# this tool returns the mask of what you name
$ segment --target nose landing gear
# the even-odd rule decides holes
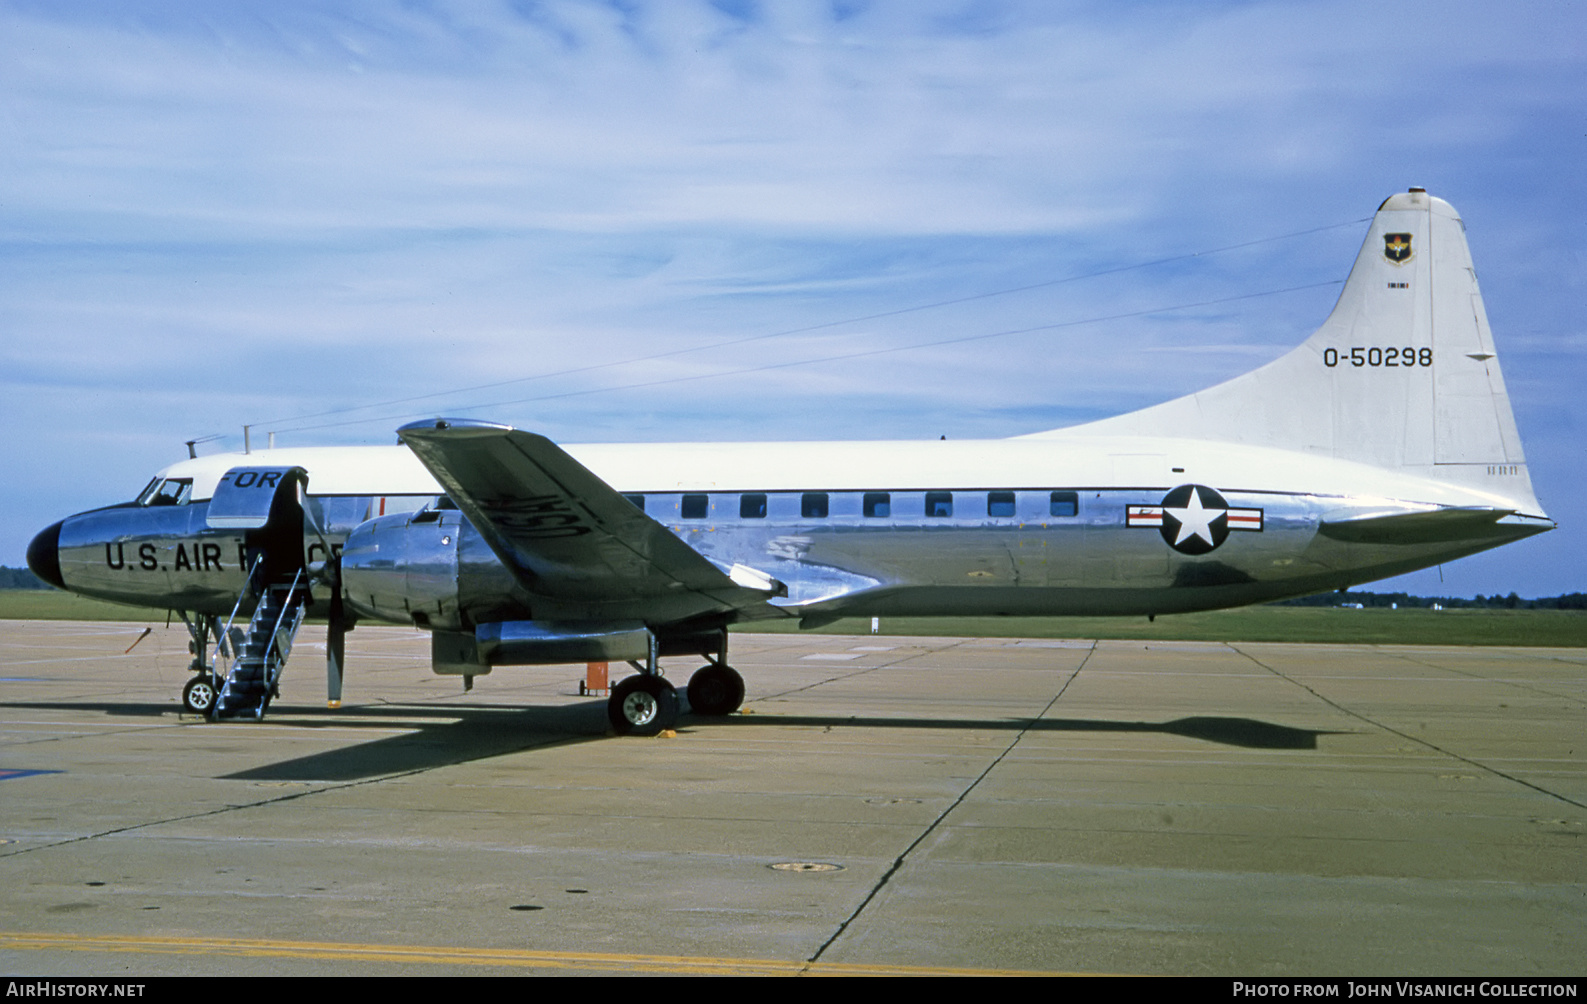
[[[181,701],[185,712],[206,717],[211,715],[218,693],[209,662],[208,647],[212,636],[219,640],[218,624],[214,617],[203,614],[196,614],[191,617],[184,611],[178,611],[190,635],[189,650],[193,657],[188,668],[196,675],[181,690]]]
[[[181,698],[184,709],[190,713],[208,717],[216,699],[216,690],[208,673],[190,679],[183,689]]]

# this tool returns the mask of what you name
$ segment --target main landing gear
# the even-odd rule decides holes
[[[651,736],[675,727],[679,710],[679,696],[672,684],[659,675],[654,650],[652,656],[645,664],[631,663],[640,672],[623,680],[612,688],[608,703],[608,717],[614,731],[619,735]],[[692,675],[686,690],[690,709],[695,715],[724,716],[737,711],[742,705],[746,693],[743,678],[725,662],[725,639],[722,653]]]
[[[745,686],[742,677],[726,663],[712,662],[698,670],[692,676],[686,689],[691,710],[696,714],[712,716],[730,715],[741,707],[745,694]]]
[[[646,673],[628,677],[612,688],[608,703],[608,717],[615,732],[620,735],[652,736],[675,727],[679,709],[676,689],[667,681],[658,675]]]

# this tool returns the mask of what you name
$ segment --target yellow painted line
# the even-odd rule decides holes
[[[467,948],[283,941],[255,939],[116,936],[97,936],[25,932],[0,932],[0,950],[112,952],[165,955],[201,955],[239,957],[264,957],[417,964],[460,965],[706,975],[817,976],[1030,976],[1079,975],[1041,971],[806,962],[777,960]]]

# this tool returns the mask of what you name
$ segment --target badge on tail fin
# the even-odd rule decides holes
[[[1385,245],[1383,255],[1386,260],[1397,265],[1402,265],[1410,261],[1413,257],[1412,243],[1414,234],[1408,233],[1389,233],[1384,235]]]

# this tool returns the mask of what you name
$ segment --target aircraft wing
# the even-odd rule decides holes
[[[720,568],[643,512],[547,438],[499,424],[460,420],[435,420],[407,425],[397,432],[527,590],[566,609],[572,605],[609,614],[624,609],[645,619],[668,620],[759,607],[766,613],[765,599],[787,591],[778,581],[747,567]]]

